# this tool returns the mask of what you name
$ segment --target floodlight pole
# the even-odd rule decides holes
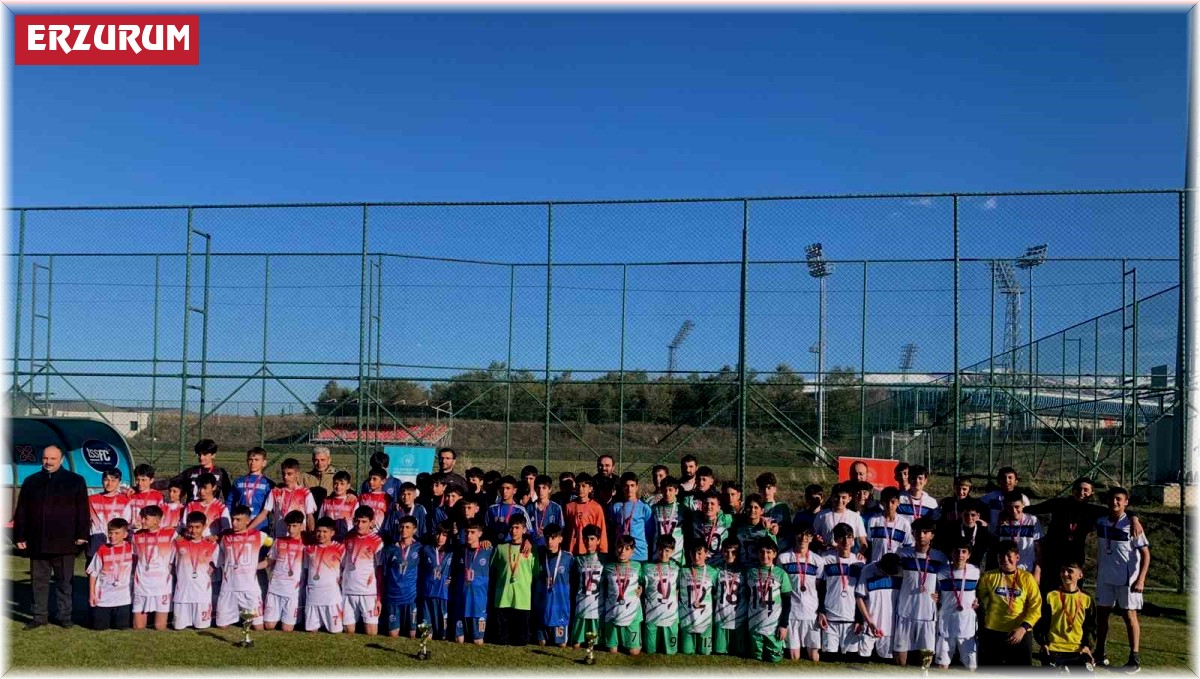
[[[820,276],[819,281],[819,314],[818,337],[817,398],[817,444],[819,450],[824,451],[823,441],[825,412],[825,398],[826,392],[824,380],[825,368],[825,336],[826,314],[826,276]]]
[[[1197,173],[1200,169],[1197,165],[1196,156],[1200,151],[1200,107],[1197,103],[1197,90],[1200,86],[1200,70],[1196,61],[1196,38],[1200,22],[1200,14],[1193,6],[1188,15],[1189,56],[1188,129],[1185,180],[1186,193],[1180,195],[1183,206],[1181,244],[1180,296],[1182,309],[1179,337],[1179,358],[1176,378],[1179,403],[1176,409],[1181,443],[1179,475],[1180,489],[1180,511],[1179,592],[1187,592],[1187,517],[1186,488],[1188,480],[1187,462],[1200,446],[1192,416],[1192,409],[1200,400],[1200,385],[1195,378],[1194,367],[1200,359],[1200,347],[1196,340],[1200,325],[1197,308],[1200,303],[1200,295],[1193,280],[1200,257],[1200,247],[1195,237],[1195,228],[1197,217]]]

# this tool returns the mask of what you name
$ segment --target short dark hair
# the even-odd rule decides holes
[[[621,484],[625,484],[631,481],[638,483],[639,481],[637,474],[631,471],[622,474],[619,479]]]
[[[510,475],[506,475],[498,478],[498,485],[511,485],[515,487],[518,485],[516,478]]]
[[[298,460],[294,458],[287,458],[280,464],[281,470],[300,470],[300,464]]]
[[[1085,484],[1095,486],[1094,481],[1089,477],[1085,476],[1081,476],[1074,481],[1072,485],[1072,489],[1077,489]],[[1070,565],[1069,563],[1064,565]]]
[[[535,489],[540,486],[553,487],[553,482],[552,478],[548,475],[544,474],[539,474],[534,481],[534,485]]]
[[[1011,473],[1019,479],[1019,476],[1015,468],[1010,466],[1006,466],[999,469],[996,474],[996,478],[1000,479],[1007,475]]]
[[[457,460],[457,453],[454,448],[448,447],[443,447],[437,450],[437,455],[441,456],[440,455],[445,452],[449,452]],[[468,470],[468,474],[469,474],[471,470]],[[477,467],[472,469],[478,469]]]
[[[374,521],[375,510],[371,507],[366,505],[361,505],[354,511],[353,518],[356,521],[361,518],[365,518]]]
[[[775,541],[771,537],[765,536],[757,538],[756,545],[756,550],[761,550],[766,549],[778,552],[778,547]]]
[[[679,489],[680,485],[679,481],[674,477],[668,474],[662,481],[659,485],[660,489],[664,490],[669,487],[673,487]]]
[[[1020,549],[1016,542],[1011,540],[1006,540],[999,543],[995,549],[995,553],[998,558],[1006,555],[1010,553],[1020,553]]]
[[[306,518],[304,513],[298,510],[291,510],[284,518],[284,523],[288,525],[302,524],[305,523]]]
[[[628,547],[636,549],[636,541],[632,535],[623,535],[616,539],[616,546],[618,550],[625,547]],[[518,518],[515,515],[514,518]]]
[[[915,535],[924,532],[936,532],[936,525],[934,521],[927,517],[922,517],[912,522],[912,533]]]
[[[368,478],[372,477],[376,477],[382,479],[386,479],[388,475],[386,471],[379,467],[374,467],[370,469],[368,474]]]
[[[218,444],[212,439],[205,438],[197,442],[194,446],[194,453],[198,455],[203,454],[215,454],[218,450]]]
[[[810,495],[819,494],[823,494],[824,490],[820,484],[810,484],[805,487],[804,493],[806,497]]]
[[[667,474],[671,473],[669,469],[666,465],[660,464],[655,464],[652,468],[651,473],[652,471],[652,476],[660,470]]]
[[[840,540],[847,537],[853,537],[854,532],[852,527],[848,524],[844,523],[839,523],[834,528],[832,533],[835,540]]]
[[[1019,501],[1024,503],[1024,497],[1022,493],[1016,490],[1007,492],[1003,494],[1003,503],[1008,504]]]
[[[600,538],[601,534],[600,526],[593,524],[589,524],[582,529],[582,537],[586,539],[592,537]]]
[[[660,551],[667,548],[674,549],[676,548],[676,542],[673,536],[669,535],[661,535],[657,537],[656,545],[656,549]]]
[[[265,458],[267,456],[267,452],[263,447],[256,446],[247,450],[247,456],[260,456]]]
[[[536,476],[540,473],[537,467],[532,465],[527,465],[521,468],[520,475],[522,477],[530,476],[531,475]]]
[[[575,478],[575,483],[577,487],[585,484],[591,486],[593,485],[593,481],[591,475],[584,473],[579,473]]]
[[[168,483],[168,489],[175,488],[183,490],[184,486],[184,482],[178,478],[172,478]]]
[[[721,545],[721,551],[733,548],[740,550],[741,544],[737,537],[730,536],[722,540]]]
[[[113,478],[119,481],[122,480],[122,471],[118,468],[114,468],[103,471],[102,477],[107,478]]]
[[[756,477],[756,484],[759,489],[764,489],[768,486],[778,486],[776,475],[772,472],[765,472]]]
[[[153,479],[155,476],[155,470],[150,464],[143,463],[136,466],[133,471],[133,477],[143,476],[148,477]]]
[[[1130,496],[1129,491],[1123,487],[1119,486],[1114,486],[1109,488],[1106,494],[1109,498],[1115,497],[1117,495],[1124,495],[1127,500]]]
[[[923,465],[912,465],[909,469],[910,478],[920,476],[924,476],[927,478],[929,477],[929,473],[927,468]]]
[[[199,475],[196,479],[196,487],[212,486],[215,487],[217,484],[216,475],[206,472]]]
[[[730,490],[734,490],[741,495],[742,491],[740,486],[734,481],[725,481],[722,485],[722,492]]]
[[[899,574],[901,566],[901,561],[899,555],[893,552],[882,555],[878,563],[878,568],[887,574],[894,576]]]
[[[514,513],[509,519],[508,524],[510,527],[516,525],[527,526],[527,521],[526,516],[522,513]]]
[[[566,480],[570,480],[574,481],[576,477],[575,473],[570,471],[564,471],[559,473],[559,479],[560,483]]]
[[[805,534],[814,535],[814,531],[812,525],[807,523],[798,523],[793,525],[793,533],[797,538]]]
[[[230,517],[242,516],[251,517],[251,511],[248,506],[239,504],[240,505],[235,506],[230,513]]]
[[[954,486],[963,485],[973,485],[972,479],[969,476],[963,475],[959,476],[956,476],[954,480]]]
[[[369,459],[369,463],[371,467],[386,468],[390,467],[390,457],[387,453],[380,451],[373,453]]]
[[[744,498],[743,504],[747,506],[753,503],[763,507],[764,503],[764,499],[759,493],[753,493]]]
[[[702,466],[697,469],[696,476],[699,477],[711,477],[715,479],[716,476],[712,468],[708,466]]]
[[[156,505],[147,505],[141,509],[139,513],[142,518],[162,518],[164,514],[160,506]]]
[[[411,515],[406,515],[408,516],[401,517],[399,521],[399,525],[410,524],[416,527],[418,524],[416,518]]]
[[[484,471],[478,467],[472,467],[467,469],[464,475],[466,479],[467,478],[475,478],[484,479],[485,477]],[[448,450],[454,451],[451,449],[443,449]]]
[[[883,488],[880,494],[880,504],[892,501],[893,499],[898,500],[900,496],[900,492],[898,488],[890,486]]]
[[[108,522],[107,527],[109,530],[128,529],[129,523],[126,519],[119,517],[112,519]]]
[[[404,481],[400,486],[400,492],[402,493],[409,490],[414,491],[418,490],[417,485],[409,481]]]
[[[195,511],[187,515],[185,523],[187,525],[196,524],[207,525],[208,521],[207,517],[203,512]]]
[[[972,541],[964,538],[959,540],[954,543],[954,550],[963,549],[967,549],[969,552],[973,551],[973,545]]]
[[[561,537],[563,532],[561,526],[552,523],[544,527],[542,532],[545,539],[548,540],[553,537]]]
[[[327,528],[328,529],[336,532],[337,529],[335,520],[330,517],[322,517],[317,520],[315,524],[315,529]]]
[[[352,479],[348,471],[343,470],[335,473],[333,480],[334,482],[343,481],[350,483]]]
[[[681,466],[689,462],[697,462],[697,458],[694,455],[688,454],[683,456],[680,460]]]

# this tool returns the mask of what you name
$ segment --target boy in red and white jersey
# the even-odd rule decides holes
[[[160,506],[150,505],[140,509],[141,528],[132,538],[135,567],[133,581],[133,629],[146,629],[149,614],[154,613],[154,629],[166,630],[168,614],[170,610],[172,585],[171,568],[174,555],[173,543],[176,536],[174,528],[161,528],[163,512]]]
[[[101,545],[91,559],[87,571],[89,578],[89,603],[92,608],[93,628],[97,630],[118,629],[129,629],[131,608],[131,582],[133,566],[133,547],[126,542],[128,523],[124,518],[113,518],[107,524],[107,544]]]
[[[342,564],[343,620],[346,634],[354,634],[356,623],[361,620],[368,636],[376,636],[382,605],[382,567],[385,544],[380,536],[372,531],[373,511],[370,507],[362,506],[356,510],[353,517],[355,532],[344,541],[345,553]]]
[[[345,551],[344,545],[333,541],[335,527],[332,519],[324,518],[317,521],[315,533],[315,544],[307,546],[304,553],[304,563],[307,579],[305,594],[305,629],[313,634],[322,628],[333,633],[341,633],[343,629],[342,612],[343,598],[341,586],[341,567]]]
[[[384,490],[384,483],[388,476],[387,471],[377,467],[370,470],[368,480],[368,491],[360,494],[358,498],[359,505],[369,507],[373,510],[372,532],[379,534],[387,524],[388,509],[391,503],[390,498]]]
[[[349,491],[351,484],[351,478],[349,473],[345,471],[339,471],[334,476],[332,493],[324,499],[321,505],[318,518],[329,517],[336,522],[335,540],[342,542],[353,527],[355,511],[359,508],[358,498]]]
[[[258,526],[269,517],[272,525],[271,535],[276,539],[288,534],[285,518],[291,511],[298,510],[306,516],[306,530],[313,530],[317,509],[315,500],[310,489],[301,485],[300,463],[295,458],[287,458],[281,464],[281,485],[272,489],[265,502],[261,514],[253,520],[253,525]]]
[[[196,481],[198,499],[188,502],[184,508],[184,515],[190,523],[192,513],[199,513],[205,516],[206,522],[201,536],[215,542],[220,535],[230,528],[231,524],[228,508],[223,502],[215,498],[217,486],[217,481],[214,475],[206,473],[200,475]],[[185,524],[182,528],[187,529]]]
[[[263,625],[262,614],[262,593],[257,578],[257,570],[267,567],[267,560],[259,560],[260,549],[271,544],[271,539],[260,531],[250,529],[251,512],[248,507],[241,505],[233,510],[231,518],[233,528],[220,537],[222,574],[217,602],[216,621],[217,628],[225,628],[238,622],[240,611],[252,611],[257,615],[250,624],[254,630],[261,630]]]
[[[220,549],[217,541],[203,538],[209,522],[203,512],[192,512],[185,519],[184,537],[177,538],[174,544],[175,554],[175,588],[173,600],[174,630],[190,627],[201,629],[210,627],[212,622],[213,596],[213,583],[220,560]]]
[[[134,470],[134,490],[129,496],[129,503],[132,527],[135,531],[141,529],[141,510],[149,506],[161,505],[164,501],[164,495],[159,491],[151,488],[155,475],[154,467],[144,463],[137,466]]]
[[[165,500],[160,504],[163,514],[160,526],[178,530],[184,519],[183,485],[181,481],[174,479],[169,482],[168,490]]]
[[[304,545],[301,537],[305,524],[305,515],[299,511],[292,511],[283,518],[288,530],[287,536],[273,540],[267,559],[270,575],[264,610],[264,621],[266,629],[273,629],[280,623],[284,632],[294,631],[300,608],[301,590],[304,574]]]
[[[113,519],[120,518],[128,524],[132,522],[129,510],[130,497],[119,490],[122,478],[121,470],[114,468],[103,472],[102,477],[103,492],[88,496],[89,513],[91,523],[87,556],[89,560],[107,540],[108,526]]]

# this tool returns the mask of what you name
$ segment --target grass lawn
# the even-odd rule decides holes
[[[432,660],[423,662],[416,659],[418,644],[415,640],[326,634],[264,632],[252,634],[257,644],[250,650],[232,646],[241,636],[240,628],[175,631],[113,631],[98,633],[87,629],[86,590],[82,559],[78,560],[75,582],[75,628],[65,630],[53,625],[26,632],[20,629],[27,620],[31,599],[27,560],[8,556],[5,569],[12,592],[7,623],[11,632],[10,667],[2,669],[84,669],[88,670],[217,667],[249,667],[269,669],[310,669],[316,667],[363,667],[428,669],[447,667],[470,668],[508,668],[541,667],[559,671],[572,668],[587,669],[580,662],[584,652],[532,646],[521,648],[486,646],[478,648],[443,642],[431,643]],[[1158,607],[1160,615],[1142,617],[1142,663],[1146,669],[1185,669],[1188,665],[1189,632],[1186,620],[1186,596],[1168,593],[1147,593],[1146,600]],[[643,656],[636,658],[597,652],[597,668],[688,668],[714,671],[775,669],[796,672],[797,665],[787,662],[772,666],[757,662],[721,656]],[[1127,655],[1124,626],[1116,619],[1108,650],[1114,662],[1123,663]],[[895,670],[886,665],[826,663],[816,667],[802,660],[803,671],[819,669],[864,671]]]

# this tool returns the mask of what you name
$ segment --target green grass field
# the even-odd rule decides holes
[[[28,617],[31,599],[27,560],[9,556],[5,567],[11,590],[7,625],[11,633],[10,669],[82,670],[235,667],[296,670],[316,667],[429,669],[436,668],[512,668],[541,667],[558,671],[574,668],[588,670],[581,662],[584,652],[532,646],[524,648],[463,646],[444,642],[432,642],[432,661],[417,661],[418,644],[415,640],[342,635],[270,632],[254,633],[256,647],[243,650],[232,645],[241,636],[240,628],[176,631],[113,631],[98,633],[87,629],[86,590],[82,559],[78,560],[75,582],[75,628],[65,630],[53,625],[26,632],[21,629]],[[1186,595],[1154,592],[1145,597],[1156,609],[1146,611],[1142,621],[1142,665],[1147,669],[1183,670],[1189,667],[1189,633],[1186,617]],[[836,671],[898,671],[889,665],[825,663],[817,667],[806,661],[769,666],[759,662],[720,656],[643,656],[636,658],[597,652],[597,669],[686,668],[688,672],[773,669],[788,672],[822,669]],[[1127,654],[1124,627],[1116,620],[1109,646],[1110,657],[1122,664]]]

